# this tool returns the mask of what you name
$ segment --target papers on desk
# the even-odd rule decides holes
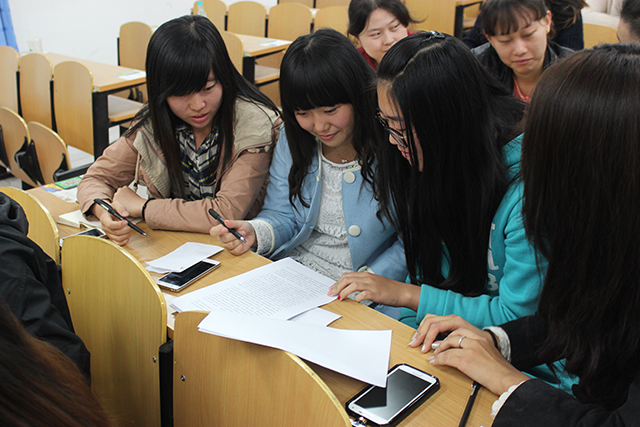
[[[223,248],[218,246],[193,242],[187,242],[172,252],[158,259],[148,262],[146,269],[149,271],[161,274],[172,272],[180,272],[189,267],[221,251]]]
[[[76,210],[59,216],[58,223],[78,228],[80,228],[83,226],[89,228],[100,228],[101,224],[99,220],[90,220],[86,219],[80,210]]]
[[[285,350],[312,362],[365,382],[386,388],[386,376],[388,368],[392,331],[356,331],[317,326],[276,319],[221,312],[211,312],[199,325],[200,331]]]
[[[289,41],[280,40],[274,39],[265,39],[267,40],[262,40],[255,43],[264,47],[276,47],[286,45],[292,43]]]
[[[81,176],[73,177],[66,180],[61,181],[50,184],[45,185],[41,187],[44,190],[55,195],[60,198],[68,202],[73,203],[77,202],[77,187],[81,180]]]
[[[327,296],[327,291],[334,281],[290,259],[286,258],[174,299],[169,305],[179,311],[199,310],[211,312],[199,327],[205,332],[286,350],[308,360],[344,374],[372,384],[385,386],[390,353],[391,331],[349,331],[317,326],[325,322],[312,319],[316,316],[331,316],[318,311],[308,311],[332,301],[336,298]],[[299,315],[300,319],[294,322],[288,320]]]
[[[128,71],[122,72],[113,76],[126,80],[133,80],[146,77],[146,72],[144,71],[134,70],[132,70]]]

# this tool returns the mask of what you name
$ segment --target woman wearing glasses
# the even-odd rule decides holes
[[[373,197],[372,182],[374,163],[375,120],[374,93],[368,86],[373,77],[373,71],[346,37],[333,30],[321,30],[298,38],[288,49],[283,59],[280,77],[280,85],[284,124],[270,170],[270,181],[262,211],[251,221],[225,221],[226,226],[237,228],[249,243],[243,243],[221,226],[212,227],[211,231],[229,251],[239,256],[253,246],[260,254],[276,260],[288,256],[336,281],[344,272],[369,271],[397,280],[407,277],[402,246],[393,227],[388,222],[377,219],[378,205]]]
[[[514,98],[488,74],[464,44],[453,37],[436,32],[421,32],[401,40],[385,55],[378,71],[378,90],[379,118],[390,137],[379,149],[380,164],[376,176],[377,195],[384,215],[395,225],[404,243],[410,283],[398,282],[367,273],[344,274],[329,293],[343,297],[360,290],[355,300],[367,299],[387,305],[406,307],[402,312],[402,321],[417,329],[426,314],[450,315],[457,313],[479,327],[511,320],[534,313],[542,283],[544,268],[538,269],[535,252],[526,237],[521,216],[522,185],[518,179],[520,156],[519,124],[525,105]]]

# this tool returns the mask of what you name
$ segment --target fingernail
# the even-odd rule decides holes
[[[341,300],[341,296],[339,294],[337,298],[339,300]]]
[[[426,344],[427,343],[423,344],[421,351],[424,353],[425,351],[426,353]]]
[[[431,348],[434,350],[435,350],[439,347],[441,343],[439,342],[434,342],[431,344]]]
[[[417,332],[415,332],[408,345],[411,346],[416,340],[417,336]]]
[[[428,356],[428,361],[432,364],[433,364],[435,360],[435,356],[430,356],[429,358]]]

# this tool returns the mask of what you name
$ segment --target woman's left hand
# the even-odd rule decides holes
[[[356,301],[369,300],[382,304],[390,306],[400,306],[415,309],[419,300],[421,287],[393,280],[374,274],[366,272],[361,273],[345,273],[341,277],[329,290],[328,295],[331,296],[339,295],[339,299],[344,299],[354,292],[360,292],[355,298]]]
[[[146,200],[141,197],[136,193],[128,186],[125,186],[118,189],[114,195],[113,200],[119,202],[129,213],[130,217],[137,218],[142,216],[142,207]]]
[[[495,346],[489,333],[472,326],[468,328],[459,321],[461,327],[454,329],[443,341],[435,341],[432,346],[435,350],[433,355],[428,358],[433,365],[444,365],[456,368],[494,393],[499,395],[508,390],[511,386],[516,385],[531,378],[515,368],[506,360]],[[465,323],[462,319],[456,316],[448,316],[441,318],[434,316],[430,316],[431,322],[426,322],[435,325],[442,325],[451,321],[455,322],[461,320]],[[442,318],[445,322],[437,322]]]

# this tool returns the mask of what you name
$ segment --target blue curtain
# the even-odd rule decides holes
[[[10,9],[8,0],[0,0],[0,45],[7,45],[12,47],[18,51],[18,49],[11,17]]]

